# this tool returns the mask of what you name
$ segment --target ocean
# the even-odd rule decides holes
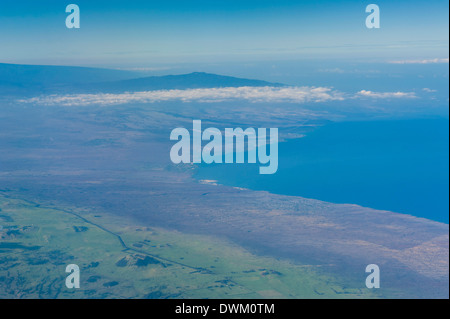
[[[393,120],[331,123],[319,128],[300,139],[289,140],[279,144],[279,169],[275,175],[258,175],[259,164],[201,164],[196,173],[196,179],[218,180],[219,184],[268,191],[272,193],[305,197],[336,203],[347,203],[412,215],[449,224],[449,119],[416,119],[414,120]]]

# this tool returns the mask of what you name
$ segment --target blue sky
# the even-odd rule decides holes
[[[326,0],[304,1],[271,0],[184,1],[96,1],[74,0],[70,1],[2,0],[0,4],[0,62],[17,63],[128,67],[142,67],[150,65],[182,63],[218,63],[244,61],[321,59],[337,59],[381,62],[385,61],[448,58],[448,1],[402,1],[330,1]],[[381,29],[366,29],[365,24],[365,6],[371,3],[379,4],[381,11]],[[79,4],[81,12],[81,29],[66,29],[65,24],[65,6],[71,3]]]

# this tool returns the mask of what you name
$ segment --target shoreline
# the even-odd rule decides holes
[[[195,165],[195,169],[192,175],[195,180],[201,183],[211,180],[215,184],[257,191],[264,191],[278,195],[295,196],[322,201],[334,204],[344,204],[355,205],[376,210],[385,211],[422,218],[449,225],[448,216],[445,212],[446,203],[444,197],[443,190],[448,185],[437,170],[445,162],[447,158],[432,160],[434,153],[423,159],[419,159],[411,165],[417,170],[409,176],[403,168],[397,171],[390,171],[382,166],[391,164],[386,159],[371,172],[367,177],[358,173],[362,168],[368,170],[371,163],[363,164],[354,171],[350,167],[353,162],[343,165],[344,173],[339,172],[333,165],[338,164],[346,159],[339,160],[322,158],[320,152],[317,160],[319,164],[310,161],[316,160],[315,155],[307,155],[305,159],[298,160],[289,151],[287,143],[294,147],[301,147],[303,138],[298,139],[284,139],[280,141],[279,148],[281,152],[285,149],[284,157],[279,157],[280,169],[275,176],[264,177],[254,174],[252,164],[243,169],[244,165],[204,164]],[[332,177],[317,175],[308,172],[309,168],[323,167],[331,170]],[[409,129],[417,124],[431,124],[435,123],[419,120],[401,120]],[[403,154],[393,160],[392,168],[401,164],[403,160]],[[341,190],[339,179],[346,174],[350,177]],[[324,178],[331,180],[322,187],[320,180]],[[423,187],[425,178],[431,182],[431,186]],[[448,125],[448,120],[438,118],[438,122]],[[399,198],[391,196],[393,191],[399,192]],[[386,121],[375,121],[374,128]],[[291,160],[282,166],[281,161]],[[312,144],[310,139],[302,144]],[[347,146],[352,141],[347,141],[342,145]],[[431,163],[425,162],[421,163],[426,159],[430,159]],[[373,194],[363,188],[368,187]],[[332,162],[323,164],[323,160]],[[429,149],[424,145],[424,152]],[[380,177],[375,172],[381,171]],[[401,185],[405,186],[406,190],[401,189]],[[442,146],[440,139],[437,145]],[[394,156],[401,152],[395,151]],[[304,179],[302,173],[307,173]],[[412,178],[412,182],[406,182]],[[331,133],[329,128],[326,132]],[[325,125],[320,128],[329,126]]]

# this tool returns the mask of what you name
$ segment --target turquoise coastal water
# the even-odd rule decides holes
[[[428,119],[426,120],[404,120],[332,123],[318,129],[301,139],[288,141],[279,145],[279,169],[275,175],[258,175],[258,165],[250,164],[201,164],[195,178],[217,180],[222,184],[272,192],[278,194],[293,195],[322,200],[335,203],[351,203],[373,208],[408,214],[446,223],[449,223],[449,119]]]

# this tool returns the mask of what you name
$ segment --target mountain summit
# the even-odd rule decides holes
[[[78,87],[84,92],[90,92],[117,93],[137,91],[167,90],[176,89],[216,88],[231,87],[238,87],[249,86],[253,87],[274,86],[282,86],[282,84],[273,83],[257,80],[246,79],[199,72],[180,75],[154,76],[110,82],[105,82],[80,86]]]

